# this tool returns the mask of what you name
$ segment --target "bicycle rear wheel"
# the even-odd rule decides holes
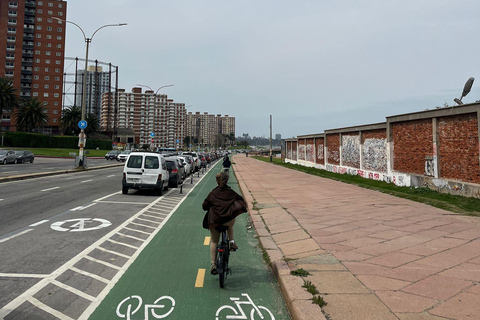
[[[227,267],[225,264],[225,251],[222,251],[218,253],[217,264],[217,270],[219,277],[219,283],[221,288],[224,288],[225,284],[226,271]]]

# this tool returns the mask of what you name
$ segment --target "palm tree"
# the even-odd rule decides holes
[[[43,127],[48,121],[48,117],[45,113],[45,108],[43,107],[43,103],[35,98],[24,101],[18,108],[16,114],[15,112],[17,131],[30,132],[39,127]]]
[[[17,107],[18,105],[18,98],[16,90],[13,86],[13,82],[4,78],[0,77],[0,115],[2,114],[4,110],[12,110],[12,109]]]
[[[78,123],[81,119],[81,117],[82,111],[80,107],[76,106],[72,106],[72,107],[63,110],[60,122],[62,130],[66,135],[77,135],[80,133],[80,129],[78,127]]]
[[[96,115],[92,113],[88,113],[86,119],[84,120],[86,120],[88,125],[85,131],[86,135],[91,137],[93,134],[98,132],[100,127],[98,119]]]

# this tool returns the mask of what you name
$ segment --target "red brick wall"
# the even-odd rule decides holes
[[[479,148],[479,142],[477,120],[476,114],[468,114],[449,117],[443,117],[438,119],[439,144],[440,168],[440,174],[442,178],[459,180],[474,183],[480,183]]]
[[[331,135],[327,135],[327,146],[328,148],[327,163],[337,165],[341,164],[340,163],[340,139],[338,134],[335,134]]]
[[[312,138],[308,139],[306,139],[306,161],[312,162],[313,164],[314,160],[315,153],[314,146],[314,139]]]
[[[292,160],[297,160],[297,142],[292,142]]]
[[[432,123],[432,119],[427,119],[423,120],[418,120],[407,122],[394,123],[392,133],[393,133],[394,153],[393,158],[393,170],[408,173],[424,175],[425,169],[425,160],[426,156],[433,156],[433,144]]]
[[[319,164],[324,164],[324,138],[316,138],[316,148],[315,146],[316,154],[316,163]]]
[[[386,130],[384,129],[380,130],[376,130],[362,131],[362,144],[364,143],[366,139],[386,139]]]
[[[305,143],[305,139],[298,139],[298,160],[305,160],[305,147],[306,149]]]

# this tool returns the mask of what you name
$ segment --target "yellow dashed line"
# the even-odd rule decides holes
[[[198,269],[197,278],[196,277],[195,287],[197,288],[201,288],[202,286],[203,288],[204,280],[206,269]]]
[[[208,246],[210,243],[210,237],[206,236],[208,237],[205,237],[204,244],[206,246]]]

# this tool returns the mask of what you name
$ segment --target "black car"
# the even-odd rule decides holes
[[[167,169],[169,173],[169,186],[177,188],[181,183],[182,183],[185,172],[184,166],[182,166],[176,158],[168,158],[164,159],[166,160]]]
[[[28,162],[33,163],[34,161],[34,155],[31,151],[27,150],[15,150],[16,157],[17,163],[23,163]]]
[[[108,160],[116,160],[118,155],[122,152],[118,150],[113,150],[111,151],[110,151],[105,155],[105,159]]]

